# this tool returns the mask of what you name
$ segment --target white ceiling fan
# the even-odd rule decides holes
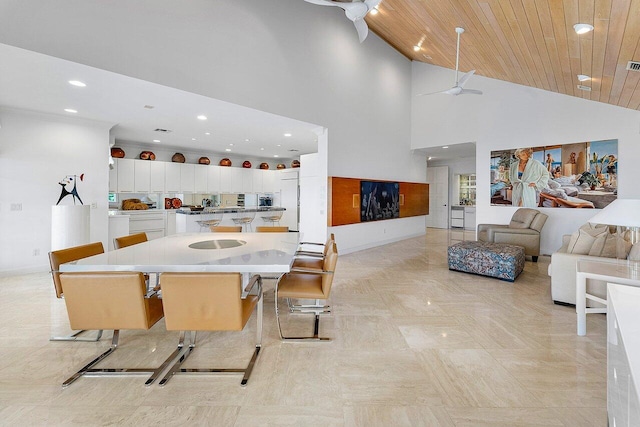
[[[336,6],[341,8],[345,11],[345,15],[354,23],[361,43],[365,40],[368,34],[368,27],[364,19],[367,14],[377,6],[383,0],[370,0],[347,2],[342,2],[327,0],[304,0],[307,2],[314,4],[326,6]]]
[[[466,73],[458,80],[458,75],[460,44],[460,36],[465,30],[460,27],[456,27],[455,30],[457,34],[456,71],[455,79],[455,83],[453,87],[447,90],[423,94],[419,94],[418,96],[437,94],[459,95],[462,94],[473,94],[482,95],[483,91],[472,89],[464,89],[464,86],[466,83],[475,72],[475,70],[472,70]]]

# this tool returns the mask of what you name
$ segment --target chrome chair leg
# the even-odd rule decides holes
[[[90,332],[87,330],[81,330],[66,336],[58,336],[50,337],[49,341],[66,341],[89,342],[96,342],[100,340],[103,334],[103,330],[97,330],[97,335],[94,337],[80,337],[79,335],[85,332]]]
[[[329,306],[319,306],[319,300],[315,300],[318,304],[314,306],[313,305],[304,307],[302,306],[292,306],[288,297],[287,302],[292,313],[293,311],[290,307],[297,307],[293,310],[306,313],[312,312],[315,313],[314,330],[313,336],[291,337],[287,337],[283,335],[280,321],[278,301],[278,287],[276,283],[275,292],[275,312],[279,335],[282,341],[287,342],[323,341],[331,341],[331,338],[325,337],[319,337],[319,318],[320,314],[330,313]]]

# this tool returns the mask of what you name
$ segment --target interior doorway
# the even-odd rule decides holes
[[[449,166],[427,166],[427,181],[429,184],[429,215],[426,216],[426,223],[427,227],[447,229],[449,226]]]

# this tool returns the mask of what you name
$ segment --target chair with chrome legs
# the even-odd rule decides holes
[[[337,249],[334,241],[329,247],[321,269],[313,268],[292,268],[290,272],[281,276],[275,287],[275,307],[277,324],[280,336],[283,341],[302,341],[306,340],[323,341],[329,341],[330,338],[319,337],[319,315],[330,313],[330,306],[319,303],[321,299],[326,301],[329,297],[338,256]],[[285,337],[282,332],[280,321],[278,302],[279,298],[286,298],[290,313],[315,313],[314,336],[296,337]],[[291,303],[291,299],[308,299],[315,300],[315,304],[304,305],[304,304],[295,305]]]
[[[299,250],[296,252],[292,267],[295,268],[311,268],[322,269],[326,255],[331,246],[335,241],[334,233],[331,233],[327,241],[324,245],[324,249],[322,252]],[[301,245],[307,245],[311,244],[320,246],[323,244],[306,242],[302,242]]]
[[[242,227],[241,225],[239,226],[214,226],[210,227],[211,232],[242,232]]]
[[[157,294],[147,295],[143,272],[92,272],[74,273],[69,272],[60,274],[60,279],[65,290],[65,299],[71,327],[75,329],[114,329],[111,347],[99,355],[64,382],[62,387],[67,387],[82,376],[104,376],[142,374],[153,374],[147,381],[148,386],[169,366],[164,364],[156,368],[118,368],[98,369],[93,367],[115,351],[118,345],[120,330],[129,329],[148,330],[163,317],[162,303]]]
[[[64,298],[64,294],[62,285],[60,281],[60,275],[59,268],[61,264],[74,261],[91,256],[104,253],[104,248],[101,242],[97,242],[88,244],[49,252],[49,257],[52,277],[56,295],[59,299]],[[99,341],[104,332],[98,329],[96,337],[84,337],[78,336],[87,331],[83,329],[66,336],[55,336],[50,338],[50,341],[77,341],[92,342]]]
[[[288,226],[257,226],[255,230],[257,232],[289,232],[289,230]]]
[[[163,301],[166,330],[181,331],[177,348],[167,361],[176,361],[158,384],[163,387],[175,374],[239,373],[244,374],[240,386],[246,386],[261,348],[263,308],[262,291],[262,278],[255,274],[244,289],[245,296],[243,299],[242,278],[241,273],[162,273]],[[183,363],[196,347],[196,331],[242,331],[247,323],[257,305],[257,342],[252,356],[246,368],[181,368]]]
[[[114,238],[114,248],[119,249],[131,246],[149,241],[145,232],[135,234]],[[149,281],[149,274],[145,272],[145,279],[147,282],[147,287],[149,291],[160,291],[159,276],[160,275],[156,274],[155,283],[155,287],[153,287]]]

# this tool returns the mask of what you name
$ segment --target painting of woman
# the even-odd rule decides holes
[[[519,159],[511,164],[510,169],[510,180],[512,184],[512,206],[518,206],[535,208],[537,205],[537,196],[540,191],[547,187],[549,178],[549,172],[542,163],[532,158],[533,152],[533,148],[520,148],[515,151],[515,156]]]

